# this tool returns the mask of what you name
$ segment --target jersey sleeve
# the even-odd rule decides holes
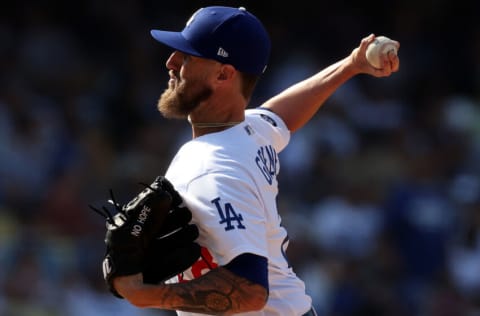
[[[201,246],[206,247],[215,258],[219,265],[225,265],[238,255],[245,253],[250,253],[265,257],[268,257],[268,249],[266,231],[266,218],[260,201],[255,194],[251,183],[246,179],[239,178],[236,173],[212,173],[206,174],[196,179],[189,184],[183,198],[188,207],[195,210],[193,221],[198,227],[200,231],[200,236],[198,241]]]
[[[278,115],[271,111],[267,109],[259,107],[255,109],[249,109],[245,111],[246,119],[253,127],[272,142],[272,144],[277,152],[281,152],[285,148],[289,142],[290,138],[290,132],[287,127],[283,120]]]

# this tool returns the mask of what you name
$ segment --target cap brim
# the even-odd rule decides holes
[[[193,48],[190,44],[184,37],[181,32],[174,32],[158,30],[151,30],[150,33],[153,38],[159,42],[175,50],[192,55],[201,57],[202,56],[197,50]]]

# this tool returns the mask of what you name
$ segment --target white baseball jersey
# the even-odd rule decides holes
[[[251,253],[268,258],[269,299],[264,309],[259,312],[243,313],[238,315],[261,316],[302,315],[311,308],[311,299],[305,292],[305,285],[290,268],[285,255],[288,239],[286,230],[282,227],[276,204],[276,196],[278,192],[277,177],[279,169],[278,153],[288,144],[290,133],[282,120],[272,112],[262,109],[250,109],[245,112],[245,122],[220,132],[207,134],[194,139],[183,145],[173,160],[166,174],[166,178],[170,180],[182,196],[193,215],[193,222],[198,226],[200,235],[197,241],[203,247],[202,252],[203,256],[193,266],[178,277],[176,281],[190,280],[206,273],[212,268],[229,263],[234,258],[243,253]],[[201,315],[195,313],[177,312],[181,316]]]

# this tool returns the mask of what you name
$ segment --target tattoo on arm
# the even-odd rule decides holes
[[[175,310],[217,315],[227,315],[241,312],[261,309],[264,305],[267,297],[267,290],[260,285],[251,282],[242,277],[238,276],[224,268],[220,267],[211,271],[204,276],[188,282],[167,285],[162,292],[160,306]]]

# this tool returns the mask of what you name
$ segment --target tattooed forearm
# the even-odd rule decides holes
[[[228,295],[232,293],[223,293],[219,291],[213,290],[208,291],[199,291],[194,295],[184,292],[184,294],[179,293],[180,296],[185,303],[179,306],[175,307],[175,309],[182,309],[190,311],[196,311],[211,312],[215,314],[224,313],[232,309],[232,301],[230,295]],[[197,309],[192,309],[194,305]]]
[[[171,284],[165,287],[159,296],[160,300],[160,306],[167,307],[171,309],[215,315],[228,315],[236,313],[261,309],[265,304],[267,296],[267,292],[265,288],[236,275],[224,268],[218,268],[201,277],[189,282],[175,284]]]

